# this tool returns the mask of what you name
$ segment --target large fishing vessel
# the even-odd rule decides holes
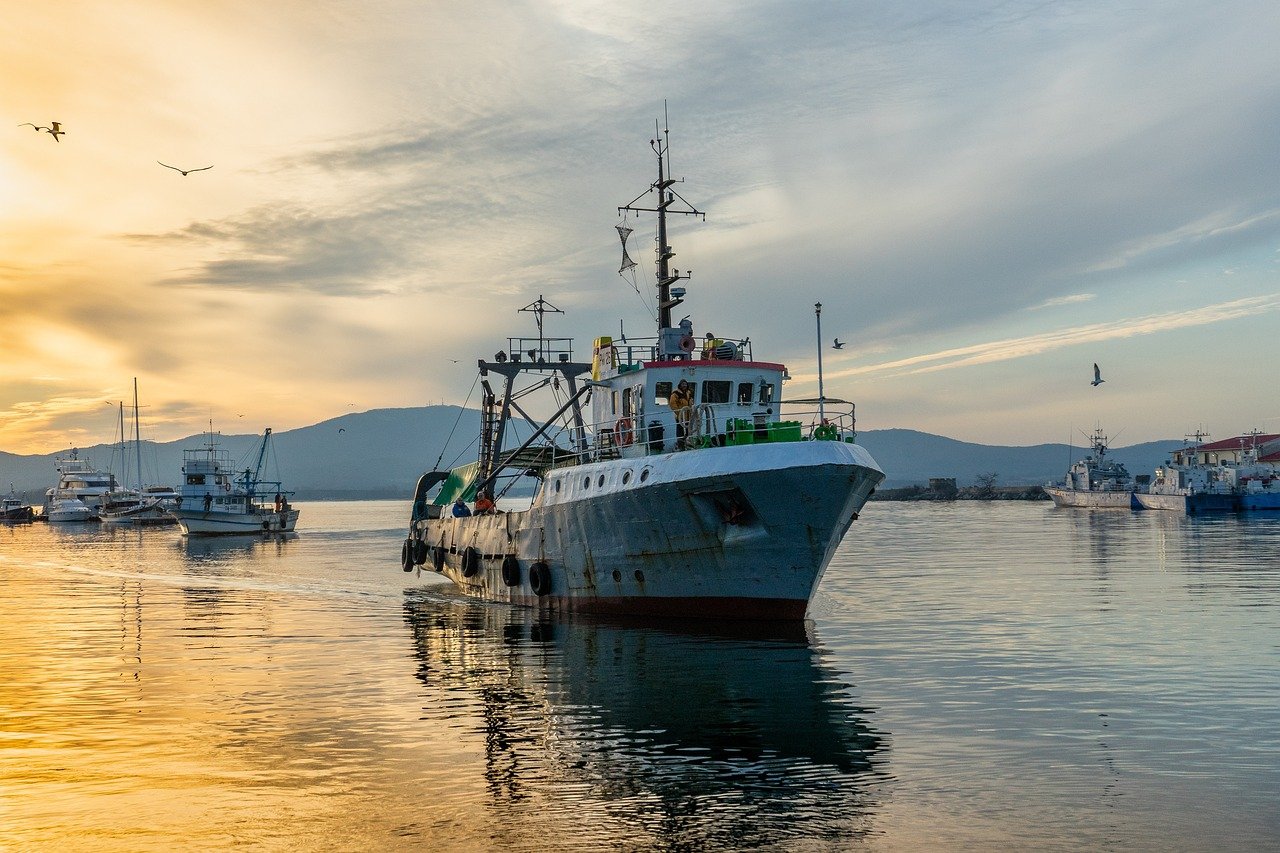
[[[197,535],[288,533],[294,531],[300,512],[289,504],[288,496],[293,493],[282,491],[280,481],[264,481],[260,475],[267,458],[272,430],[265,431],[253,468],[235,469],[226,450],[220,450],[211,429],[206,445],[200,448],[184,450],[183,478],[176,508],[171,511],[185,535]]]
[[[1107,436],[1099,428],[1090,436],[1091,452],[1082,459],[1071,465],[1062,484],[1046,484],[1044,490],[1058,506],[1093,508],[1140,509],[1134,494],[1134,487],[1131,476],[1123,464],[1106,458],[1109,449]]]
[[[479,364],[483,394],[479,459],[461,469],[430,471],[419,479],[401,562],[406,571],[428,564],[472,596],[561,611],[753,619],[801,619],[838,544],[884,474],[867,451],[855,443],[854,404],[825,397],[821,382],[821,305],[815,306],[819,324],[819,396],[792,404],[807,409],[796,420],[782,417],[785,365],[755,358],[748,337],[697,336],[688,317],[673,323],[672,309],[684,302],[689,272],[672,269],[666,222],[675,213],[706,217],[676,192],[667,167],[669,137],[665,130],[650,142],[657,159],[657,181],[620,211],[624,271],[635,266],[626,252],[631,214],[656,214],[657,338],[596,337],[591,362],[576,360],[571,339],[545,336],[545,314],[564,313],[541,297],[523,309],[536,316],[537,338],[509,338],[505,348]],[[536,479],[536,489],[529,509],[502,513],[487,508],[526,474]],[[555,413],[545,421],[528,416],[530,395],[539,390],[555,395]],[[513,437],[526,424],[527,438]]]
[[[1141,508],[1149,510],[1168,510],[1192,515],[1209,512],[1232,512],[1240,507],[1234,483],[1222,464],[1211,463],[1201,448],[1206,434],[1198,432],[1187,439],[1194,438],[1194,442],[1172,453],[1172,459],[1157,468],[1148,491],[1134,496]]]
[[[1201,432],[1187,436],[1188,444],[1172,453],[1169,461],[1157,469],[1149,494],[1138,498],[1144,508],[1179,511],[1194,514],[1209,512],[1280,510],[1280,435],[1255,432],[1213,442],[1204,442],[1208,436]]]

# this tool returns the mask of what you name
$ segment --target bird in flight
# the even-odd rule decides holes
[[[17,126],[31,126],[38,132],[44,131],[50,133],[56,141],[60,141],[59,136],[66,134],[61,129],[61,122],[53,121],[49,127],[39,126],[29,122],[20,124]]]
[[[338,431],[340,433],[346,432],[344,428],[339,428]]]
[[[834,338],[833,349],[839,350],[844,347],[845,343],[840,341],[838,338]]]
[[[213,168],[213,166],[195,168],[193,169],[182,169],[157,161],[161,165],[179,172],[184,176],[186,176],[192,172],[207,170]]]
[[[1100,377],[1100,370],[1098,364],[1094,362],[1093,366],[1094,378],[1090,384],[1095,387],[1106,381]]]

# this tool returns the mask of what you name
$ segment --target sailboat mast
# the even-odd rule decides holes
[[[123,488],[123,482],[124,472],[127,467],[127,460],[125,424],[123,412],[123,401],[119,401],[119,423],[120,443],[119,447],[120,455],[120,463],[121,481],[119,485]],[[116,489],[116,484],[112,482],[112,489]],[[114,482],[114,471],[110,476]]]
[[[136,483],[140,500],[143,486],[142,479],[140,441],[140,433],[137,380],[135,376],[134,381],[134,404],[135,422],[134,426],[135,438],[135,450],[137,479]]]

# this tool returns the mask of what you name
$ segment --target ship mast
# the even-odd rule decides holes
[[[658,359],[683,358],[686,353],[679,346],[684,333],[672,323],[672,309],[683,302],[684,289],[671,287],[675,282],[690,279],[690,272],[670,269],[670,260],[675,254],[668,242],[667,231],[667,217],[669,213],[705,217],[705,213],[697,209],[670,187],[680,182],[670,176],[669,153],[669,126],[659,131],[655,122],[655,137],[649,142],[657,158],[657,180],[643,193],[631,202],[618,208],[619,212],[649,212],[658,214],[658,226],[656,256],[658,303]],[[640,207],[636,204],[649,193],[657,191],[656,207]],[[673,207],[678,199],[685,207]]]

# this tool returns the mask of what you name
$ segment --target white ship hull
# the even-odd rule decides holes
[[[1133,491],[1106,491],[1071,489],[1058,486],[1045,486],[1044,490],[1059,507],[1122,509],[1140,509]]]
[[[277,512],[272,511],[243,513],[178,509],[171,512],[185,535],[237,535],[294,532],[300,511],[293,509]]]
[[[94,511],[83,500],[62,498],[54,500],[47,505],[44,514],[47,521],[53,523],[83,523],[94,522],[98,520]]]
[[[700,450],[586,464],[549,471],[539,497],[528,511],[492,515],[419,520],[415,532],[426,544],[425,565],[437,568],[468,594],[486,599],[564,611],[713,618],[800,619],[841,539],[884,474],[864,448],[840,442],[812,441]],[[550,584],[541,596],[535,592],[530,570],[535,563],[545,565]]]

